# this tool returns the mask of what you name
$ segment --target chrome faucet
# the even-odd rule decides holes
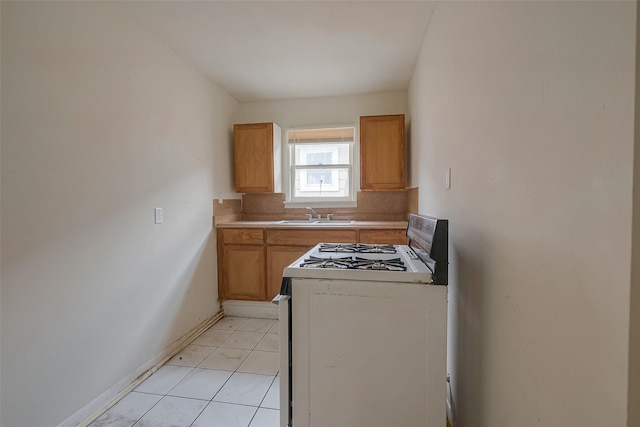
[[[310,207],[306,207],[307,211],[308,209],[312,214],[310,214],[306,214],[310,216],[310,220],[312,219],[312,215],[315,215],[317,219],[321,219],[321,215],[317,213],[314,209]]]

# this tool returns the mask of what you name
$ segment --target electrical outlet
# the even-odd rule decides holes
[[[155,208],[154,211],[155,220],[155,224],[162,224],[163,222],[163,208]]]

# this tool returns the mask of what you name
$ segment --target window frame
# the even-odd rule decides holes
[[[311,126],[297,126],[284,129],[283,136],[283,160],[282,164],[283,188],[285,192],[285,207],[293,208],[310,206],[315,207],[357,207],[356,194],[359,188],[359,151],[358,136],[359,130],[356,123],[350,124]],[[311,169],[317,169],[348,168],[349,182],[347,186],[349,193],[349,197],[295,197],[295,145],[314,144],[348,144],[350,164],[322,165],[298,165],[298,168]],[[311,142],[289,143],[288,136],[290,131],[301,130],[340,128],[353,128],[353,141],[321,142]]]

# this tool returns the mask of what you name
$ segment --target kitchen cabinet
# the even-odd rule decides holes
[[[224,295],[228,299],[257,300],[261,300],[265,299],[265,280],[264,273],[265,263],[264,250],[263,246],[245,245],[225,245],[223,253],[225,282],[226,286]]]
[[[294,261],[302,256],[314,246],[312,245],[308,246],[267,246],[267,284],[266,288],[267,294],[267,300],[273,299],[273,297],[279,293],[281,286],[283,270]]]
[[[348,229],[343,229],[322,230],[298,229],[277,229],[267,230],[267,245],[288,245],[312,247],[318,243],[324,242],[345,243],[351,243],[356,242],[357,237],[355,229]]]
[[[234,124],[234,158],[235,190],[239,193],[281,192],[281,168],[281,129],[273,123],[255,123],[253,124]]]
[[[270,301],[280,290],[283,269],[305,253],[316,244],[322,242],[355,242],[357,237],[355,229],[315,230],[290,230],[253,228],[231,228],[229,229],[218,229],[218,261],[219,281],[218,285],[220,300],[231,299],[262,301]]]
[[[405,229],[356,228],[339,227],[328,229],[291,228],[270,228],[217,228],[218,244],[219,295],[221,300],[236,299],[240,300],[269,301],[279,292],[284,268],[303,255],[318,243],[326,242],[341,243],[353,243],[406,244]]]
[[[264,300],[266,294],[264,233],[263,229],[224,229],[218,231],[218,251],[219,293],[221,299],[260,300]]]
[[[406,245],[407,243],[406,230],[400,229],[361,229],[359,232],[359,236],[358,243],[375,244],[385,244]]]
[[[401,115],[365,116],[360,118],[360,156],[361,190],[402,190],[405,186],[405,115]]]
[[[356,231],[352,229],[320,230],[288,230],[275,229],[267,231],[266,241],[267,245],[267,293],[273,297],[279,293],[284,268],[303,255],[318,243],[325,242],[352,242],[356,241]]]

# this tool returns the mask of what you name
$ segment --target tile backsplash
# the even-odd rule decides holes
[[[242,201],[239,199],[225,199],[220,202],[219,199],[213,199],[213,222],[214,226],[221,223],[236,221],[241,220],[242,212]]]
[[[328,213],[332,213],[334,219],[350,219],[362,221],[406,221],[409,213],[418,211],[418,188],[399,191],[362,191],[357,193],[357,207],[349,208],[314,208],[317,212],[324,216]],[[285,194],[281,193],[255,193],[253,194],[244,194],[242,200],[232,199],[225,199],[222,204],[216,199],[214,203],[214,224],[239,220],[252,221],[266,221],[286,219],[304,219],[307,212],[306,208],[284,208]]]

